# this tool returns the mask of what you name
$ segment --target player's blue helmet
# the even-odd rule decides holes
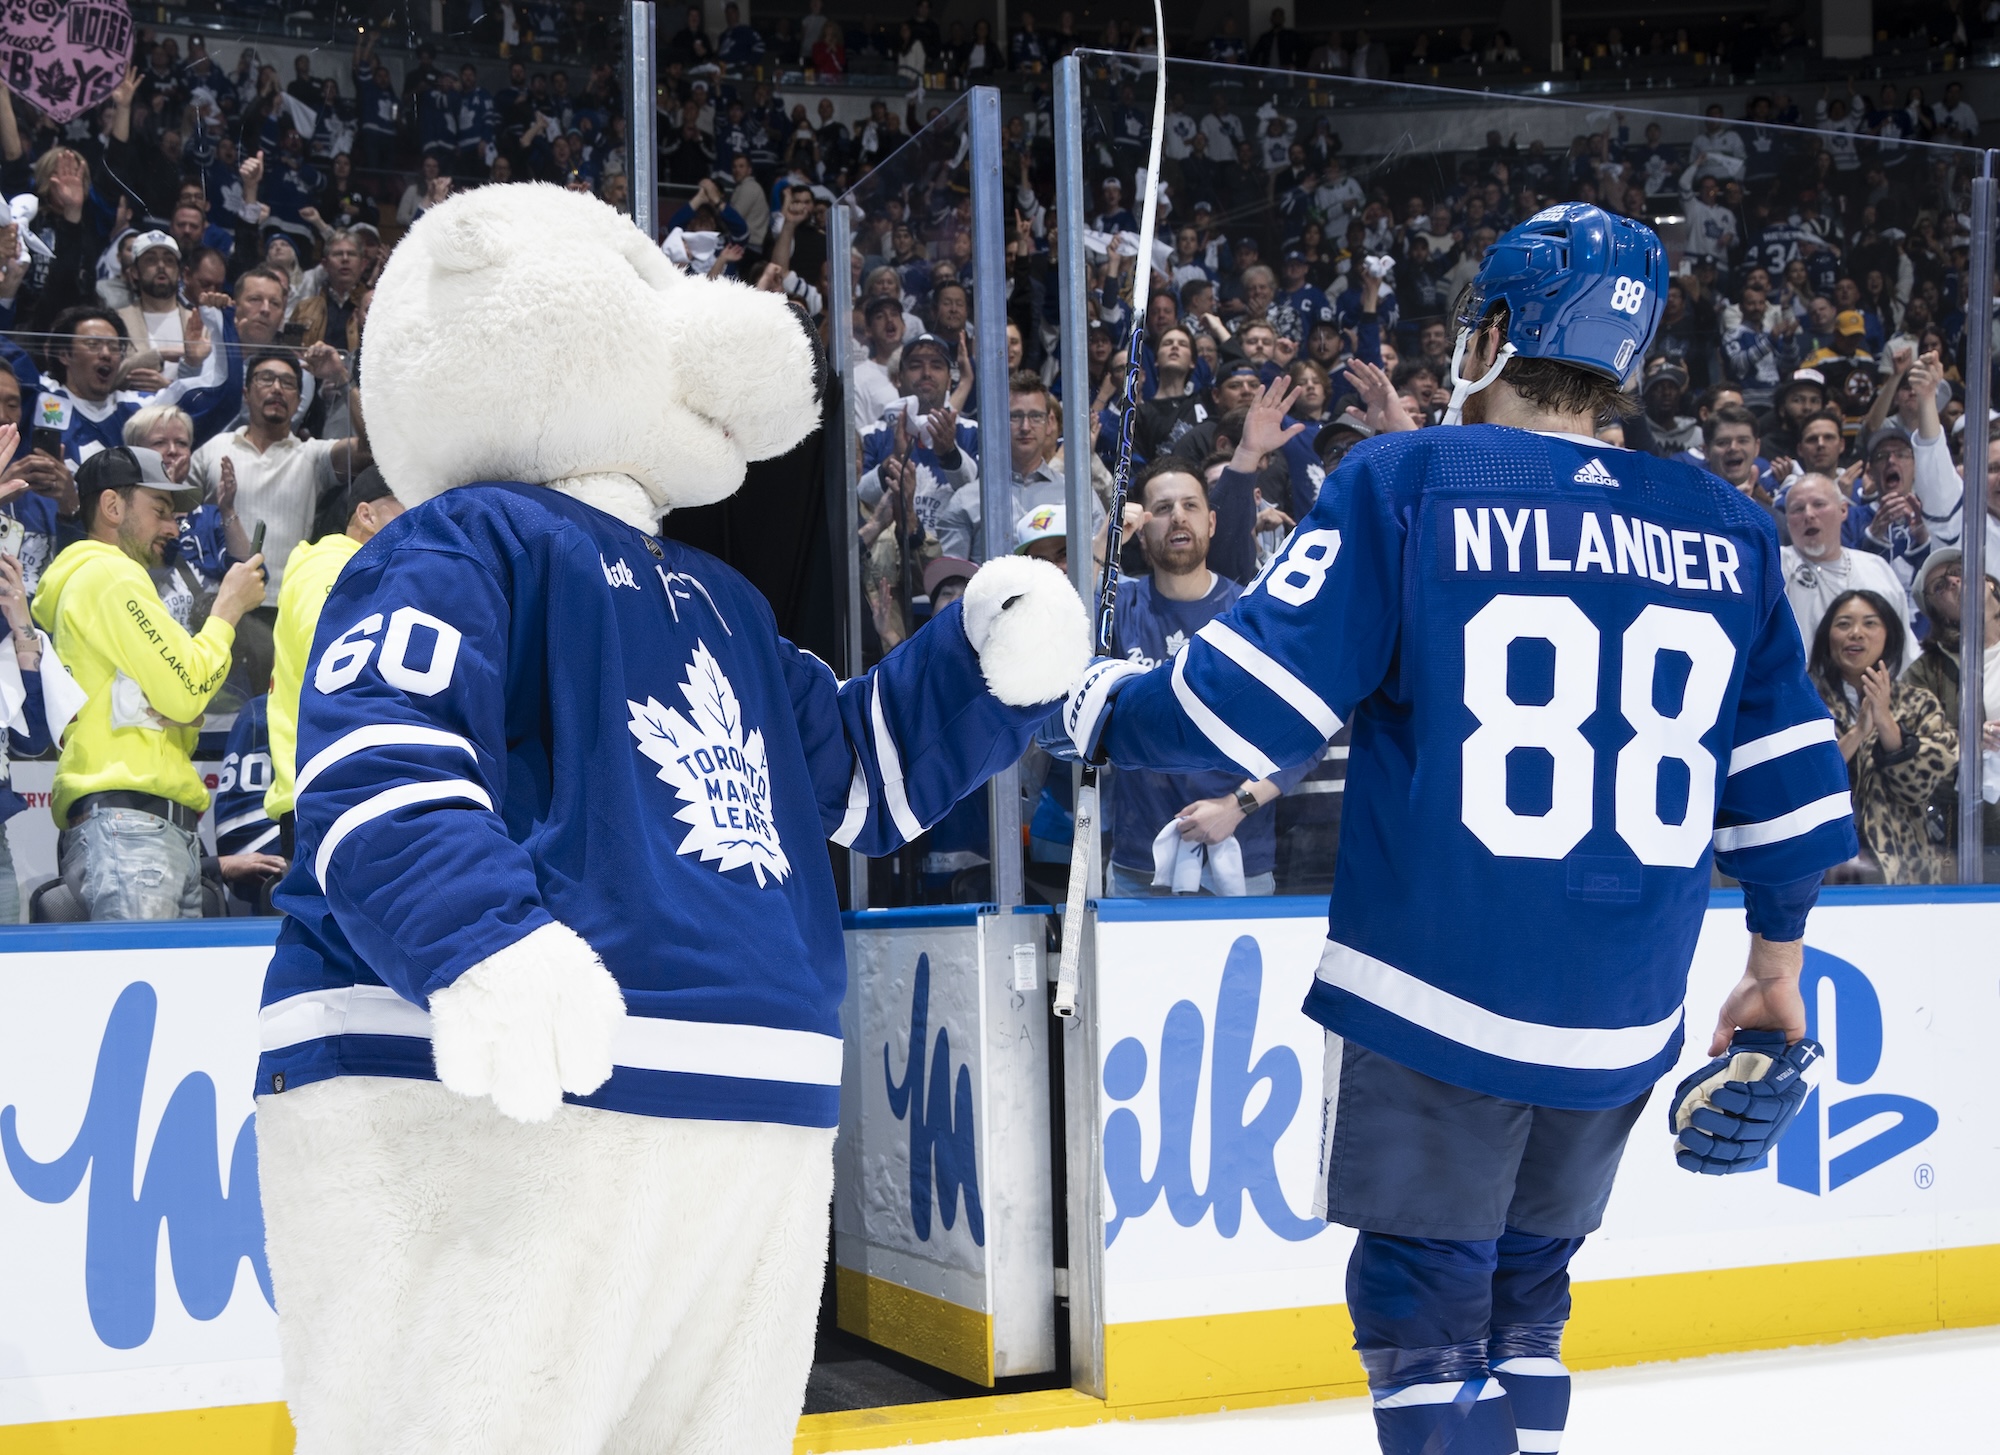
[[[1622,384],[1632,378],[1659,321],[1669,280],[1666,251],[1657,234],[1645,224],[1581,202],[1548,207],[1505,233],[1489,249],[1473,283],[1463,325],[1473,328],[1495,302],[1509,306],[1508,341],[1519,357],[1552,359],[1603,375]]]
[[[1622,385],[1633,379],[1662,314],[1668,278],[1666,251],[1657,234],[1647,225],[1582,202],[1548,207],[1502,235],[1487,252],[1458,316],[1461,344],[1497,302],[1508,307],[1507,357],[1550,359],[1596,373]],[[1454,356],[1454,407],[1491,380],[1463,381]]]

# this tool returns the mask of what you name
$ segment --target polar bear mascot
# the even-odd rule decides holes
[[[549,185],[483,187],[426,213],[392,255],[375,296],[363,353],[370,433],[385,478],[409,509],[354,556],[324,606],[300,708],[294,866],[278,897],[288,914],[263,994],[257,1149],[288,1396],[302,1455],[564,1455],[789,1452],[808,1374],[825,1251],[839,1080],[844,951],[826,840],[877,855],[912,837],[1018,754],[1088,659],[1086,614],[1059,571],[1021,557],[988,564],[962,599],[868,674],[846,682],[779,636],[767,602],[728,566],[656,534],[664,512],[730,496],[752,460],[780,455],[816,428],[823,357],[800,314],[780,296],[682,274],[610,207]]]

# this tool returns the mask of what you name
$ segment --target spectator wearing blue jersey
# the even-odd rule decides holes
[[[9,445],[12,459],[0,460],[0,512],[19,522],[25,531],[17,555],[30,596],[51,559],[71,540],[81,538],[77,493],[71,469],[61,458],[31,448],[31,436],[18,435]],[[24,429],[23,390],[17,373],[0,368],[0,425]]]
[[[754,66],[761,61],[766,49],[764,37],[753,26],[743,23],[739,6],[732,1],[724,7],[724,27],[716,42],[717,57],[725,68],[738,70]]]
[[[1133,768],[1111,776],[1109,819],[1112,841],[1106,892],[1116,897],[1203,892],[1222,896],[1269,895],[1275,892],[1276,816],[1263,811],[1304,775],[1303,769],[1257,779],[1226,771],[1162,773]],[[1200,630],[1237,600],[1243,588],[1208,567],[1207,556],[1215,524],[1207,483],[1196,469],[1170,456],[1144,468],[1132,492],[1145,517],[1137,535],[1151,574],[1120,580],[1112,654],[1147,668],[1173,660]]]
[[[476,68],[467,63],[460,68],[455,129],[458,175],[469,180],[484,177],[496,152],[499,120],[499,113],[492,94],[480,85]]]
[[[9,629],[5,647],[0,647],[0,716],[5,732],[0,737],[0,924],[19,924],[21,917],[20,888],[4,824],[28,807],[25,799],[12,786],[9,770],[10,759],[45,755],[62,733],[81,698],[45,634],[38,630],[30,615],[30,589],[23,576],[21,561],[0,551],[0,615]],[[11,450],[14,444],[11,427],[0,423],[0,449]]]
[[[1744,282],[1734,324],[1725,316],[1721,336],[1727,376],[1740,389],[1746,407],[1760,411],[1770,407],[1779,382],[1791,374],[1798,360],[1798,323],[1789,311],[1769,303],[1767,286],[1758,278]]]
[[[225,744],[214,792],[215,877],[220,878],[227,896],[226,913],[233,915],[269,915],[274,913],[268,894],[289,866],[280,848],[280,826],[266,815],[263,800],[273,778],[267,715],[267,697],[259,694],[238,708]]]
[[[1311,262],[1303,250],[1293,246],[1282,254],[1283,287],[1276,292],[1268,312],[1268,318],[1277,334],[1302,347],[1312,320],[1331,307],[1327,294],[1308,280]]]
[[[1741,405],[1725,404],[1713,409],[1704,425],[1704,466],[1770,515],[1775,523],[1782,515],[1775,498],[1781,485],[1760,459],[1756,417]]]

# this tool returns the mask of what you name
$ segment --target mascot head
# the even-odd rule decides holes
[[[816,428],[824,361],[801,313],[779,295],[687,275],[673,266],[624,216],[591,197],[542,183],[481,187],[425,213],[391,255],[368,316],[363,356],[367,425],[376,460],[399,499],[412,506],[452,487],[483,479],[558,485],[629,519],[722,500],[742,486],[747,462],[784,453]]]

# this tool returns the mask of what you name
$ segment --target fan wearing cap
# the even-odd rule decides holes
[[[118,312],[131,338],[146,341],[141,348],[161,355],[159,372],[164,383],[177,379],[186,347],[189,320],[194,310],[181,305],[182,254],[178,241],[166,231],[144,231],[134,238],[126,274],[136,301]]]
[[[1689,380],[1686,368],[1676,360],[1661,355],[1646,364],[1640,394],[1642,413],[1626,421],[1626,436],[1629,446],[1666,459],[1679,455],[1701,443],[1702,430],[1699,420],[1681,412]]]
[[[1656,1083],[1680,1059],[1690,966],[1717,868],[1743,884],[1751,951],[1744,975],[1707,1028],[1713,1057],[1756,1030],[1772,1067],[1806,1036],[1802,939],[1823,872],[1857,852],[1847,772],[1784,596],[1776,533],[1766,514],[1704,470],[1607,446],[1591,431],[1617,404],[1661,322],[1667,249],[1645,224],[1576,202],[1540,211],[1495,243],[1458,315],[1448,427],[1388,433],[1353,446],[1257,582],[1154,669],[1103,658],[1072,689],[1061,723],[1076,751],[1126,771],[1230,770],[1258,779],[1318,757],[1344,724],[1353,729],[1328,938],[1304,1011],[1327,1029],[1321,1216],[1357,1229],[1347,1301],[1384,1451],[1495,1455],[1558,1449],[1570,1396],[1561,1356],[1571,1258],[1600,1224],[1627,1141]],[[1747,1168],[1782,1127],[1714,1114],[1715,1136],[1739,1141]]]
[[[371,466],[356,476],[344,494],[345,529],[294,547],[288,558],[278,598],[268,710],[272,779],[264,801],[265,814],[282,826],[283,853],[290,855],[298,711],[305,672],[320,614],[341,570],[362,546],[404,510],[377,468]]]
[[[1805,423],[1826,408],[1827,400],[1826,377],[1817,370],[1801,368],[1793,371],[1773,392],[1770,409],[1759,421],[1760,438],[1772,458],[1797,456]]]
[[[87,699],[65,737],[51,807],[61,833],[58,852],[61,874],[92,919],[192,918],[201,915],[200,846],[194,829],[210,797],[191,760],[205,708],[228,675],[236,622],[263,597],[262,557],[234,565],[225,576],[200,631],[190,636],[169,617],[148,574],[178,538],[177,514],[199,504],[199,492],[174,486],[157,452],[121,445],[96,454],[76,472],[86,538],[64,550],[43,574],[32,609]]]

